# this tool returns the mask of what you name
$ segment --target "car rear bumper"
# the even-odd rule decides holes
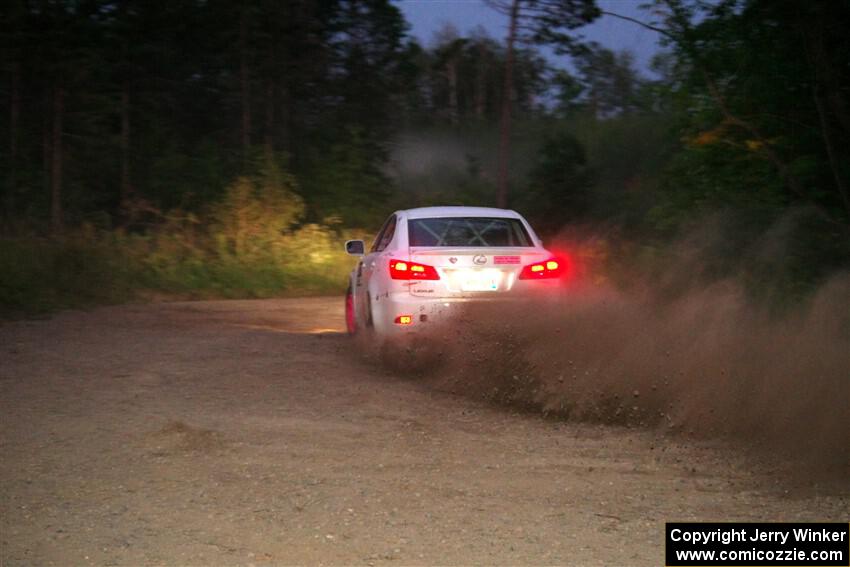
[[[380,335],[394,336],[434,330],[454,320],[462,312],[463,307],[470,304],[516,302],[532,301],[536,299],[554,297],[561,288],[555,280],[548,282],[535,282],[532,291],[517,290],[507,293],[482,294],[470,297],[450,297],[446,298],[415,296],[406,291],[385,294],[374,299],[372,304],[374,324]],[[410,324],[401,324],[395,321],[401,316],[410,317]]]

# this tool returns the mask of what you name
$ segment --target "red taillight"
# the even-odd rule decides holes
[[[431,266],[417,263],[398,260],[390,260],[389,265],[390,274],[392,279],[401,280],[439,280],[440,278],[435,268]]]
[[[551,258],[547,260],[531,264],[524,266],[519,276],[519,279],[549,279],[561,277],[564,271],[562,261],[556,258]]]

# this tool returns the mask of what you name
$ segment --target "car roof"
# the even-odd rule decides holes
[[[518,213],[512,210],[496,208],[484,207],[452,206],[434,206],[409,209],[402,211],[398,211],[405,213],[407,217],[412,219],[442,217],[490,217],[523,218]]]

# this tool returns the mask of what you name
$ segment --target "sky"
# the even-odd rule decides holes
[[[424,45],[430,45],[436,32],[448,23],[454,26],[462,36],[480,26],[492,37],[503,42],[507,34],[507,17],[487,6],[483,0],[396,0],[395,4],[400,8],[411,27],[411,34]],[[595,41],[608,48],[616,51],[627,49],[635,54],[638,68],[644,73],[648,73],[650,59],[660,48],[658,44],[658,34],[632,23],[609,16],[603,16],[579,31],[586,39]],[[647,0],[598,0],[601,9],[646,21],[651,18],[639,6]],[[569,67],[564,56],[556,56],[550,52],[546,55],[554,65]]]

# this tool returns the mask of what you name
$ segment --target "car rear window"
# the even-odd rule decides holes
[[[409,239],[410,246],[433,247],[531,247],[533,243],[528,233],[520,220],[513,218],[459,217],[449,217],[447,218],[434,218],[412,219],[408,221]]]

